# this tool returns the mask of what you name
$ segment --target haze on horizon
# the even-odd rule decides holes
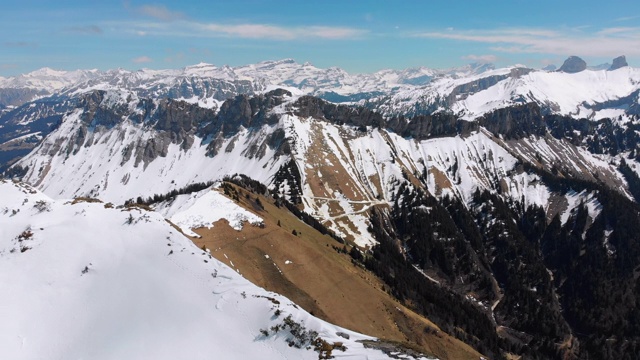
[[[0,26],[0,76],[11,76],[45,67],[63,70],[124,68],[131,70],[146,68],[156,69],[177,68],[202,62],[236,66],[268,60],[292,58],[301,63],[308,61],[319,67],[337,66],[353,73],[371,72],[386,68],[398,69],[419,66],[447,68],[474,62],[490,62],[500,66],[521,64],[538,69],[552,63],[558,67],[570,55],[581,56],[590,66],[608,62],[618,55],[626,55],[631,67],[640,63],[640,2],[628,0],[619,0],[605,4],[596,0],[558,2],[546,0],[533,3],[521,0],[483,2],[469,1],[443,2],[407,1],[401,2],[328,0],[319,4],[287,0],[281,1],[251,0],[175,3],[166,1],[146,2],[134,1],[90,3],[74,0],[51,2],[38,0],[4,4]]]

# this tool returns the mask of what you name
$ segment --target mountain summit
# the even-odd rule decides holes
[[[584,60],[577,56],[571,56],[565,60],[563,64],[558,71],[568,73],[577,73],[583,71],[587,68],[587,64]]]
[[[626,58],[624,55],[621,55],[621,56],[614,58],[611,66],[608,71],[612,71],[623,67],[627,67],[628,65]]]

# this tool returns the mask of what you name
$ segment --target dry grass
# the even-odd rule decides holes
[[[335,251],[332,245],[342,249],[343,245],[309,227],[283,208],[276,208],[267,198],[259,197],[265,209],[258,212],[253,205],[255,194],[249,200],[244,197],[246,190],[240,189],[240,205],[261,216],[266,225],[262,228],[247,225],[239,232],[232,229],[225,220],[218,221],[211,229],[202,228],[194,231],[203,237],[192,239],[198,247],[207,246],[215,258],[238,270],[245,277],[254,283],[269,290],[283,294],[314,315],[331,322],[350,329],[381,338],[414,344],[423,352],[445,359],[478,359],[480,355],[468,346],[438,330],[437,326],[406,308],[381,289],[383,285],[377,277],[358,266],[353,265],[349,256]],[[425,332],[426,327],[437,330]],[[296,230],[298,236],[292,235],[292,230]]]
[[[143,210],[148,211],[155,211],[149,206],[144,204],[140,204],[135,203],[127,205],[124,208],[125,211],[129,211],[135,209]]]
[[[453,186],[446,175],[438,169],[435,167],[430,167],[429,170],[430,174],[433,175],[436,187],[436,194],[434,195],[439,195],[441,194],[443,189],[449,189],[453,188]]]
[[[104,202],[99,199],[87,197],[75,197],[71,202],[72,206],[73,204],[82,203],[102,203]]]

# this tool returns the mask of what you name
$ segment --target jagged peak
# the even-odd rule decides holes
[[[192,65],[187,66],[182,69],[187,73],[195,71],[210,70],[214,70],[218,68],[213,64],[204,62],[199,62],[199,63]]]
[[[56,70],[49,67],[44,67],[39,69],[38,69],[29,73],[23,75],[23,76],[32,77],[48,76],[49,77],[59,76],[63,76],[69,72],[61,70]]]
[[[621,55],[613,59],[613,61],[611,65],[608,70],[611,71],[616,70],[623,67],[627,67],[628,65],[625,55]]]

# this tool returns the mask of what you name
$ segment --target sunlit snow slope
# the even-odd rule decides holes
[[[388,357],[380,351],[366,348],[356,341],[369,338],[332,325],[313,317],[283,297],[258,288],[198,248],[171,226],[157,213],[134,208],[114,208],[99,202],[53,200],[27,185],[1,180],[0,185],[0,332],[0,359],[212,359],[317,359],[319,355],[308,341],[298,348],[287,343],[295,340],[288,327],[265,335],[261,330],[292,321],[305,327],[306,334],[315,335],[330,344],[341,342],[347,349],[332,351],[336,358],[365,359],[383,359]]]

